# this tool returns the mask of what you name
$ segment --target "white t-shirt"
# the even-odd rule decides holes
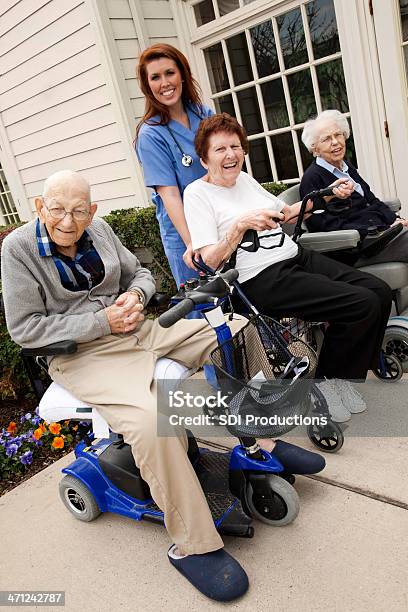
[[[236,181],[235,185],[231,187],[218,186],[199,179],[187,186],[183,196],[185,214],[192,241],[192,246],[194,250],[216,243],[223,238],[236,219],[243,214],[251,210],[265,208],[280,212],[285,204],[268,192],[253,178],[242,171]],[[251,253],[239,248],[237,252],[236,268],[239,272],[239,281],[244,282],[254,277],[266,268],[280,261],[295,257],[298,252],[298,246],[286,235],[282,246],[270,250],[260,248],[256,253]],[[281,231],[280,227],[275,230],[266,230],[258,232],[261,246],[269,246],[280,243],[281,237]],[[261,236],[274,234],[266,239]]]

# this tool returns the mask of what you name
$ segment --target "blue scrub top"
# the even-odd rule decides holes
[[[186,109],[191,129],[174,120],[170,120],[168,125],[181,149],[181,152],[165,125],[151,125],[144,123],[139,132],[136,144],[136,152],[143,169],[145,185],[154,189],[152,199],[156,207],[156,214],[160,227],[163,244],[166,252],[170,249],[185,248],[183,241],[169,218],[161,198],[155,190],[156,186],[178,186],[182,198],[186,186],[206,173],[194,149],[194,140],[201,120],[214,114],[212,110],[206,106],[200,107],[187,106]],[[181,164],[182,152],[192,157],[193,163],[189,168]],[[152,122],[160,120],[159,116],[152,118]]]

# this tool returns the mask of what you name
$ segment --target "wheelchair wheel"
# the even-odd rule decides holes
[[[391,325],[385,329],[383,344],[383,349],[386,355],[394,355],[401,363],[404,372],[408,372],[408,329],[404,327],[396,325]]]
[[[386,382],[396,382],[401,379],[403,374],[403,370],[402,365],[398,358],[393,354],[387,354],[383,352],[380,358],[380,363],[378,367],[373,371],[376,377]]]
[[[97,518],[101,513],[94,497],[87,487],[78,479],[70,475],[66,475],[61,481],[59,485],[59,491],[61,499],[66,507],[76,519],[86,522],[89,522]]]
[[[243,508],[247,507],[252,517],[271,526],[283,526],[289,524],[297,517],[300,507],[299,497],[296,491],[289,482],[278,476],[273,474],[268,474],[258,478],[250,479],[247,483],[245,491],[245,500],[243,500]]]
[[[344,435],[339,425],[331,421],[329,421],[327,425],[318,425],[312,424],[307,427],[307,434],[311,442],[321,451],[329,453],[336,453],[341,449],[344,443]]]

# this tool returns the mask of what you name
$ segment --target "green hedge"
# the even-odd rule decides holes
[[[152,255],[152,263],[145,264],[151,271],[155,278],[160,280],[160,289],[171,294],[175,292],[175,287],[167,260],[162,247],[158,223],[155,217],[155,208],[151,206],[146,208],[135,208],[115,211],[104,217],[125,246],[132,252],[139,248],[148,248]],[[11,339],[7,331],[3,314],[0,311],[0,399],[21,397],[30,393],[30,386],[21,361],[19,348]],[[270,193],[277,195],[286,189],[286,185],[274,183],[267,183],[263,185]],[[0,248],[4,237],[19,225],[0,227]]]
[[[153,259],[152,263],[144,263],[144,265],[150,269],[154,277],[159,280],[160,290],[172,294],[175,292],[176,288],[162,245],[158,223],[155,216],[155,207],[151,206],[144,208],[137,208],[117,210],[104,217],[120,240],[130,251],[135,252],[136,249],[144,248],[148,248],[152,255]]]

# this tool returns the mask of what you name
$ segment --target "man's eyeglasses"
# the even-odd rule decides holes
[[[325,136],[320,139],[319,140],[320,144],[326,145],[327,144],[331,143],[334,138],[336,141],[345,139],[344,133],[340,131],[339,131],[332,134],[328,135]]]
[[[90,214],[90,211],[86,209],[75,209],[72,211],[68,211],[63,208],[59,206],[55,206],[53,199],[50,200],[50,205],[48,206],[45,205],[45,200],[43,197],[44,206],[52,217],[57,220],[63,220],[68,213],[77,221],[84,221],[88,219]]]

